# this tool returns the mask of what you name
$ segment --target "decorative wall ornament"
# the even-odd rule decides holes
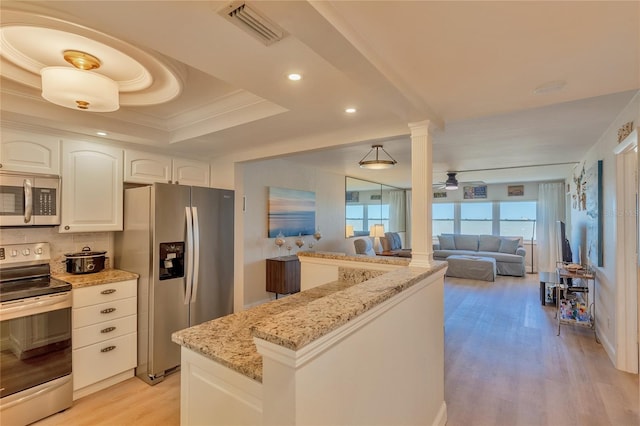
[[[508,185],[507,190],[507,195],[510,196],[524,196],[524,185]]]
[[[603,212],[602,175],[603,161],[599,160],[587,170],[585,177],[586,210],[587,220],[587,254],[588,258],[591,263],[600,267],[603,266]]]
[[[573,175],[573,180],[575,184],[576,190],[575,194],[572,195],[572,208],[576,210],[581,211],[586,210],[586,205],[587,203],[585,191],[585,169],[583,164],[582,170],[578,176]]]
[[[617,142],[619,143],[623,141],[633,130],[634,121],[632,121],[625,123],[618,131],[618,137]]]
[[[284,238],[288,236],[309,235],[314,234],[315,228],[315,192],[269,187],[268,214],[268,237],[273,238],[282,234]]]
[[[482,185],[480,186],[464,186],[463,191],[464,189],[463,198],[466,199],[487,199],[487,185]]]

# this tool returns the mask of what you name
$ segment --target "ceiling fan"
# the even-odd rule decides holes
[[[564,162],[560,163],[552,163],[532,165],[512,166],[500,167],[481,169],[468,170],[452,171],[446,172],[447,176],[447,180],[444,182],[433,182],[433,190],[439,190],[443,189],[450,190],[454,190],[458,189],[460,185],[471,186],[486,185],[485,181],[480,181],[458,182],[456,176],[458,173],[469,172],[478,172],[502,170],[527,168],[534,167],[556,166],[561,165],[570,165],[578,163],[576,162]]]
[[[457,190],[461,184],[474,186],[477,185],[485,185],[485,182],[481,181],[461,182],[457,180],[456,176],[458,172],[447,172],[447,180],[444,182],[435,182],[433,185],[433,189],[438,190],[444,189],[449,190]]]

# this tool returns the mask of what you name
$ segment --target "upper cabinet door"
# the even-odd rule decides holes
[[[60,175],[60,141],[54,137],[3,129],[0,144],[0,170],[9,171],[43,174]]]
[[[60,233],[85,232],[118,231],[123,230],[123,149],[85,142],[69,141],[64,141],[62,145],[62,200]]]
[[[126,149],[124,153],[125,168],[124,177],[125,182],[149,184],[158,182],[163,183],[171,183],[172,163],[171,157],[145,152]]]
[[[172,174],[174,183],[177,183],[183,185],[187,185],[209,187],[209,183],[210,171],[208,163],[194,160],[184,159],[173,159],[173,172]]]

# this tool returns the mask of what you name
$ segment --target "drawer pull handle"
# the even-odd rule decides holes
[[[102,353],[108,352],[113,350],[117,347],[114,345],[110,346],[109,346],[102,349],[101,350]]]
[[[112,326],[113,327],[108,327],[104,329],[101,330],[101,333],[108,333],[113,331],[117,328]]]
[[[108,309],[104,309],[100,311],[103,314],[108,314],[113,312],[116,311],[116,308],[106,308]]]
[[[116,289],[107,289],[102,291],[101,290],[101,294],[106,295],[111,294],[116,292]]]

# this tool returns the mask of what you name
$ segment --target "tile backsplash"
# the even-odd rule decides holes
[[[58,232],[58,226],[54,227],[35,227],[13,228],[4,228],[0,229],[0,245],[28,243],[49,242],[51,250],[51,270],[53,274],[64,272],[66,268],[65,263],[65,253],[71,253],[81,251],[83,247],[88,246],[94,251],[106,251],[107,258],[105,264],[105,268],[110,268],[112,264],[110,261],[113,257],[114,239],[114,232],[78,233],[66,233],[62,234]]]

